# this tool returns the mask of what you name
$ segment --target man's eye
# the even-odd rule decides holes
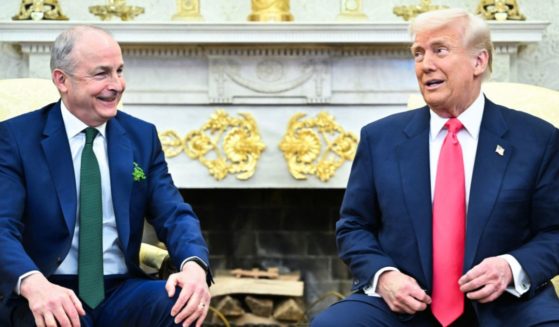
[[[440,55],[444,55],[444,54],[448,53],[448,49],[443,47],[439,48],[437,48],[436,51],[436,53]]]
[[[421,61],[423,59],[424,55],[422,52],[414,52],[413,54],[415,62],[416,61]]]

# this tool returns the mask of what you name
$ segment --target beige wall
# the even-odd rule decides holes
[[[544,40],[537,45],[531,45],[521,49],[518,58],[519,69],[516,82],[535,84],[559,90],[559,29],[559,1],[547,0],[530,1],[526,0],[519,0],[521,11],[531,20],[552,22],[544,34]],[[250,11],[250,0],[201,0],[201,9],[206,22],[244,22]],[[296,21],[330,21],[335,19],[340,7],[339,0],[291,0],[291,9]],[[0,79],[27,76],[27,68],[18,47],[12,45],[0,43]],[[137,18],[137,21],[168,21],[176,10],[176,0],[128,0],[128,3],[145,7],[147,13]],[[397,5],[419,3],[419,0],[363,0],[364,11],[372,21],[401,21],[392,12],[392,8]],[[92,5],[103,4],[106,0],[59,0],[64,13],[73,21],[80,21],[91,23],[98,21],[96,17],[89,13],[87,7]],[[0,3],[0,20],[9,20],[17,12],[20,0],[5,0]],[[443,4],[453,7],[465,8],[473,12],[477,6],[478,0],[433,0],[433,4]]]

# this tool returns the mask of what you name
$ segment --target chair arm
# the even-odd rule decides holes
[[[172,263],[168,251],[157,246],[151,245],[146,243],[142,243],[141,245],[139,258],[141,263],[147,267],[155,269],[159,278],[162,279],[167,279],[170,274],[176,272],[176,269]]]

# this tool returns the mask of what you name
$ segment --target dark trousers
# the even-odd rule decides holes
[[[382,326],[391,327],[440,327],[441,325],[432,314],[430,308],[414,315],[400,314],[393,313],[382,298],[369,296],[362,293],[355,293],[334,304],[316,316],[311,322],[311,327],[337,327],[341,326],[362,327]],[[506,294],[501,295],[501,307],[495,308],[495,303],[486,305],[485,309],[494,306],[492,313],[499,316],[488,317],[486,322],[478,321],[477,315],[470,301],[466,300],[465,310],[463,315],[449,327],[502,327],[515,326],[530,327],[559,326],[559,301],[552,287],[548,287],[530,300],[513,298],[512,295]],[[516,304],[507,306],[504,302],[508,302]]]
[[[119,327],[133,327],[176,326],[170,313],[180,290],[176,292],[174,298],[169,298],[165,290],[165,281],[134,278],[120,275],[121,276],[105,276],[105,299],[97,307],[93,309],[82,303],[87,314],[81,318],[81,326],[92,327],[96,326]],[[35,326],[34,318],[25,299],[19,298],[11,315],[12,326],[19,327]],[[78,295],[78,284],[76,276],[59,276],[48,278],[51,282],[73,290]]]

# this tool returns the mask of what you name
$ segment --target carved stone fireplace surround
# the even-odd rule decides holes
[[[260,158],[254,176],[243,182],[231,175],[220,181],[215,180],[200,162],[183,154],[167,160],[177,186],[184,188],[345,188],[351,164],[347,161],[327,183],[311,175],[305,180],[296,180],[289,174],[287,165],[278,146],[293,115],[301,111],[311,118],[321,111],[330,113],[344,129],[358,136],[360,128],[367,123],[392,113],[404,110],[409,95],[417,91],[406,23],[369,22],[365,23],[288,23],[284,24],[240,23],[175,23],[98,22],[97,24],[112,32],[123,48],[127,89],[124,99],[124,110],[156,124],[159,131],[175,130],[182,138],[190,131],[201,127],[217,109],[223,109],[234,116],[246,111],[254,116],[266,148]],[[0,41],[19,45],[28,63],[28,77],[50,78],[48,59],[52,42],[61,31],[79,23],[75,22],[27,22],[0,22]],[[523,44],[540,41],[547,22],[491,22],[492,36],[496,47],[494,79],[502,81],[516,81],[516,55]]]
[[[392,113],[405,110],[408,95],[417,91],[406,23],[290,23],[286,24],[140,23],[97,23],[113,33],[123,48],[127,86],[123,110],[155,123],[160,131],[173,130],[182,136],[202,126],[217,109],[225,109],[231,116],[246,111],[254,116],[266,147],[260,158],[254,176],[243,182],[231,175],[217,182],[199,161],[191,159],[184,154],[168,159],[170,170],[186,201],[191,204],[199,216],[211,255],[210,260],[214,270],[259,267],[279,267],[288,271],[300,271],[305,285],[305,300],[309,305],[333,289],[347,295],[351,287],[351,277],[346,267],[337,256],[334,227],[351,163],[346,162],[327,183],[312,175],[306,180],[296,180],[288,173],[288,167],[278,146],[293,115],[301,111],[312,118],[322,111],[329,112],[344,129],[358,135],[361,127],[371,121]],[[49,78],[48,62],[50,47],[56,35],[77,22],[0,22],[0,41],[16,44],[28,61],[28,76]],[[496,48],[493,78],[504,81],[516,81],[516,53],[525,43],[539,42],[547,22],[491,22]],[[325,302],[314,307],[312,314],[325,307]]]

